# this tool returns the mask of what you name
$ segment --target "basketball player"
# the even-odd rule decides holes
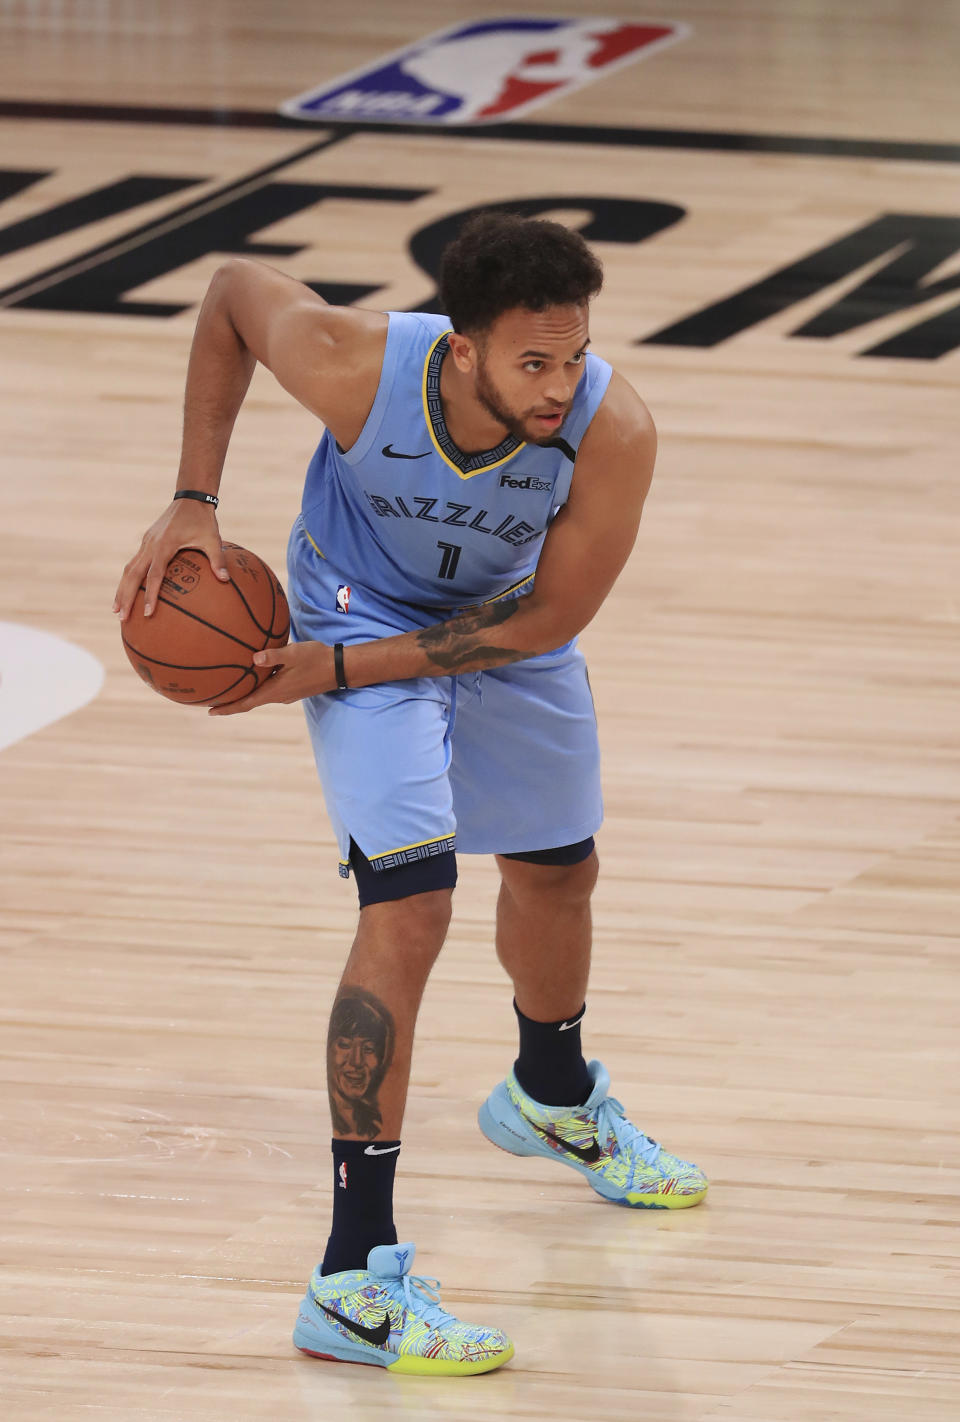
[[[445,253],[440,288],[446,316],[332,308],[300,284],[259,263],[233,259],[218,270],[202,305],[189,363],[178,491],[125,570],[115,605],[123,618],[142,582],[148,611],[155,604],[166,563],[184,544],[201,547],[224,578],[215,496],[230,435],[257,359],[327,427],[311,464],[288,552],[293,643],[254,658],[275,672],[255,693],[213,714],[235,714],[271,702],[303,701],[319,773],[340,848],[340,873],[356,878],[360,923],[332,1011],[327,1082],[334,1127],[334,1211],[325,1257],[311,1278],[293,1338],[306,1353],[423,1374],[467,1375],[497,1368],[514,1348],[501,1330],[464,1324],[444,1311],[425,1281],[410,1276],[414,1245],[398,1245],[391,1202],[417,1013],[426,980],[446,936],[456,875],[455,851],[496,854],[501,876],[495,946],[515,993],[520,1055],[480,1110],[479,1127],[493,1143],[516,1155],[538,1155],[577,1170],[605,1200],[642,1208],[681,1208],[701,1201],[708,1185],[700,1169],[669,1154],[628,1121],[600,1062],[583,1060],[581,1038],[591,945],[590,899],[599,868],[593,837],[602,819],[597,732],[586,667],[575,638],[604,602],[633,546],[654,463],[655,433],[646,407],[625,380],[587,350],[589,303],[601,286],[601,268],[582,239],[559,224],[488,214],[469,223]]]

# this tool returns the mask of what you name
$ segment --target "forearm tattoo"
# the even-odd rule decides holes
[[[436,624],[420,631],[417,637],[418,643],[434,665],[448,672],[455,672],[470,664],[485,666],[502,665],[529,657],[530,651],[484,644],[483,634],[506,621],[517,613],[524,598],[509,598],[461,615],[449,621]]]
[[[365,988],[343,985],[338,992],[331,1014],[327,1050],[327,1083],[334,1135],[354,1135],[371,1139],[377,1136],[381,1127],[380,1088],[393,1059],[395,1036],[394,1018],[383,1003]]]

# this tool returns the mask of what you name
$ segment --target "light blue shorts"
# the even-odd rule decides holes
[[[327,809],[339,843],[341,874],[347,875],[351,837],[375,869],[392,868],[454,849],[469,853],[523,853],[578,843],[596,832],[603,818],[597,726],[584,658],[573,641],[553,652],[496,669],[456,677],[420,678],[315,696],[303,702]],[[424,627],[456,614],[385,599],[338,571],[315,549],[298,518],[288,549],[288,593],[294,638],[349,645]]]

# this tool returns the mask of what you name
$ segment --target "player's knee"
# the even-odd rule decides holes
[[[438,889],[414,894],[406,898],[370,904],[361,910],[361,931],[385,944],[387,951],[400,957],[421,959],[429,965],[436,958],[446,937],[452,913],[452,889]]]
[[[456,855],[452,850],[385,869],[375,869],[356,844],[351,840],[350,863],[356,881],[361,911],[359,935],[368,945],[389,956],[400,956],[411,971],[418,969],[423,976],[428,973],[445,940],[452,912],[452,897],[457,877]]]
[[[599,872],[599,861],[595,848],[587,857],[573,864],[551,864],[501,859],[500,868],[504,883],[513,897],[522,901],[545,896],[554,904],[565,903],[573,907],[586,903],[592,895]]]

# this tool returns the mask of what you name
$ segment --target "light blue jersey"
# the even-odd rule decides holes
[[[576,450],[607,389],[612,369],[588,353],[569,416],[548,447],[507,438],[494,450],[467,455],[454,445],[446,429],[439,384],[449,324],[443,316],[391,313],[379,389],[359,439],[344,453],[326,432],[308,470],[302,510],[290,537],[288,591],[294,637],[349,645],[431,626],[468,605],[529,589],[547,528],[569,494]],[[603,815],[596,722],[584,660],[574,640],[561,648],[508,665],[456,677],[422,677],[318,695],[304,701],[313,748],[345,875],[353,841],[377,870],[389,870],[458,848],[469,853],[520,853],[582,843],[598,829]]]
[[[440,374],[450,328],[446,316],[391,312],[381,376],[373,407],[354,446],[343,452],[326,431],[309,466],[302,504],[302,524],[314,547],[349,579],[386,598],[440,610],[484,601],[531,581],[547,529],[569,493],[577,448],[606,392],[612,368],[589,352],[570,412],[550,445],[527,444],[509,436],[494,449],[466,455],[453,443],[446,428],[440,394]]]

